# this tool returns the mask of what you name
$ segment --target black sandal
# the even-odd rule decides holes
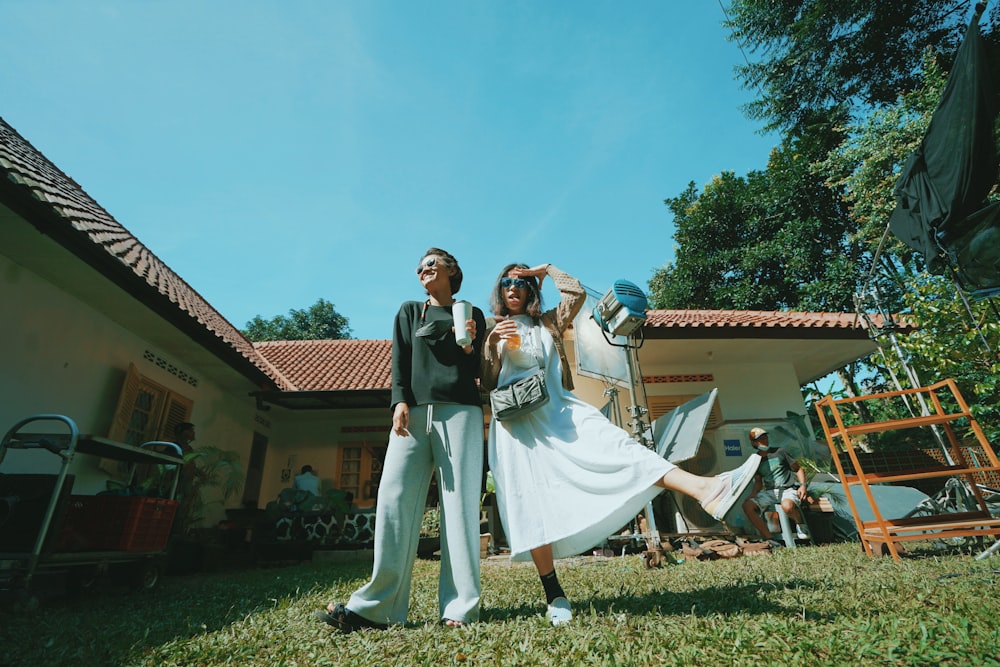
[[[331,605],[325,610],[315,612],[314,616],[344,634],[348,634],[363,629],[370,629],[383,630],[387,629],[387,624],[380,624],[365,618],[346,608],[344,604]]]
[[[462,621],[457,620],[448,618],[443,618],[441,622],[445,627],[452,629],[460,629],[465,627],[466,623]]]

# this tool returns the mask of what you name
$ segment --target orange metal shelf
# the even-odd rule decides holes
[[[949,413],[899,419],[888,421],[867,423],[845,426],[842,431],[837,431],[833,435],[837,437],[861,435],[889,430],[897,430],[949,423],[955,420],[968,417],[968,415],[961,413]]]
[[[888,483],[921,479],[927,479],[945,476],[952,476],[993,472],[1000,472],[1000,467],[992,466],[972,467],[950,466],[939,466],[937,467],[928,467],[900,472],[885,473],[875,472],[866,473],[865,477],[869,483]],[[846,474],[844,478],[848,484],[859,484],[862,478],[858,475],[852,475]]]
[[[844,399],[827,396],[815,404],[826,439],[845,490],[863,546],[869,555],[875,555],[875,545],[884,544],[894,559],[899,560],[898,542],[928,539],[930,533],[936,538],[1000,535],[1000,518],[992,518],[983,497],[977,496],[978,511],[919,517],[885,517],[869,488],[875,484],[957,476],[963,476],[973,485],[975,474],[1000,472],[1000,462],[968,408],[953,379],[947,379],[931,386]],[[888,472],[866,471],[856,450],[858,436],[887,431],[939,426],[948,438],[947,452],[954,465],[932,465]],[[890,401],[897,398],[921,403],[930,414],[914,417],[846,425],[841,409],[852,404],[868,401]],[[953,422],[966,419],[988,461],[983,465],[971,465],[953,429]],[[874,520],[862,521],[853,497],[847,487],[856,485],[862,487],[874,515]],[[846,451],[855,474],[847,474],[839,455],[838,444]],[[959,411],[944,412],[941,397],[946,392]]]

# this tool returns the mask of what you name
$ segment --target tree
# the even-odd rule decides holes
[[[352,336],[348,319],[337,312],[332,303],[321,298],[307,310],[290,309],[288,317],[279,315],[267,321],[258,315],[248,322],[242,332],[250,341],[301,340],[348,339]]]
[[[887,233],[887,220],[895,205],[893,191],[902,164],[920,140],[937,105],[945,78],[973,9],[971,0],[732,0],[727,22],[734,39],[763,58],[738,70],[746,84],[760,93],[747,112],[786,134],[763,172],[752,172],[742,179],[727,171],[698,193],[693,183],[680,196],[665,201],[675,215],[676,260],[657,273],[649,285],[653,307],[754,308],[848,310],[854,297],[860,310],[901,314],[918,328],[918,333],[897,338],[902,359],[892,352],[869,360],[876,373],[863,373],[865,393],[889,388],[892,377],[906,378],[904,362],[924,385],[953,376],[991,438],[1000,435],[1000,313],[992,302],[967,303],[958,288],[946,278],[927,274],[922,258]],[[994,5],[985,39],[997,43],[1000,7]],[[842,378],[846,390],[853,391],[856,383],[850,373]]]
[[[929,48],[947,70],[972,12],[973,0],[770,0],[731,0],[725,25],[731,30],[731,38],[760,59],[737,68],[738,74],[748,88],[760,91],[760,96],[746,108],[751,117],[767,120],[771,129],[802,127],[812,113],[835,108],[872,110],[895,103],[899,95],[918,86],[923,55]],[[995,22],[999,11],[994,7],[991,16]]]
[[[878,288],[883,308],[899,314],[917,327],[915,332],[898,339],[907,364],[916,371],[920,383],[926,385],[949,377],[954,378],[991,441],[1000,435],[1000,369],[997,353],[1000,348],[1000,315],[992,301],[965,302],[956,284],[947,277],[928,274],[922,257],[890,234],[885,234],[888,217],[895,205],[893,187],[901,165],[925,133],[947,78],[934,58],[926,58],[922,84],[901,97],[897,104],[872,114],[869,118],[848,128],[849,139],[817,166],[834,187],[842,189],[851,217],[857,221],[858,234],[879,258],[870,282]],[[905,378],[902,360],[890,353],[877,363],[868,390],[895,389],[886,382],[892,373]]]
[[[674,214],[676,250],[676,260],[658,271],[650,282],[650,300],[654,308],[692,308],[841,311],[851,310],[853,292],[859,283],[857,267],[863,263],[863,246],[850,235],[850,219],[837,189],[828,186],[823,175],[817,173],[812,165],[842,141],[839,115],[817,115],[806,133],[792,133],[773,151],[765,171],[753,171],[743,178],[726,171],[712,180],[700,195],[692,182],[684,193],[665,202]]]

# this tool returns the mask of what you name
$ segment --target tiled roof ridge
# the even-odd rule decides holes
[[[772,310],[698,309],[662,309],[647,311],[647,326],[656,327],[672,326],[713,327],[780,328],[796,328],[819,327],[853,329],[859,327],[866,328],[864,320],[855,313],[843,312],[788,311]]]
[[[256,349],[284,372],[301,391],[354,391],[364,389],[388,389],[391,381],[391,339],[319,339],[302,340],[263,341],[253,343]],[[832,313],[800,311],[751,311],[695,309],[691,310],[649,310],[646,326],[651,329],[671,329],[694,338],[708,334],[709,330],[723,331],[727,335],[750,338],[768,337],[774,332],[813,332],[823,335],[846,332],[853,336],[868,329],[866,322],[854,313]]]
[[[77,233],[86,236],[93,244],[124,265],[190,317],[249,361],[283,389],[291,389],[295,386],[272,364],[255,350],[250,341],[200,294],[90,196],[80,184],[49,160],[0,116],[0,166],[10,182],[26,188],[34,199],[47,205]]]
[[[299,339],[285,340],[263,341],[256,341],[251,343],[256,347],[298,345],[324,343],[351,344],[390,343],[392,341],[388,339],[330,339]]]

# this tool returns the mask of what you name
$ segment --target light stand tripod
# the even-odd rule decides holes
[[[606,341],[613,346],[623,348],[626,362],[626,375],[631,403],[626,409],[630,419],[625,426],[621,422],[621,415],[617,402],[617,390],[612,390],[613,411],[619,427],[623,428],[627,425],[634,439],[655,452],[650,426],[646,417],[648,413],[645,391],[639,364],[638,351],[644,342],[641,325],[645,322],[646,297],[638,287],[626,281],[617,281],[594,309],[592,317],[600,327]],[[646,503],[646,531],[643,536],[647,549],[644,553],[644,561],[647,568],[656,567],[662,563],[663,553],[653,511],[652,500]],[[615,342],[611,336],[620,336],[624,342]],[[638,400],[641,392],[642,402]]]

